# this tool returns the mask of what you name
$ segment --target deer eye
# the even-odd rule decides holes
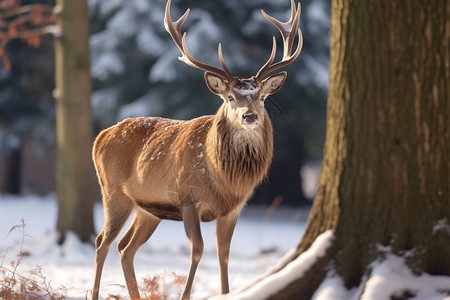
[[[235,100],[232,96],[228,96],[228,100],[230,101],[234,101]]]

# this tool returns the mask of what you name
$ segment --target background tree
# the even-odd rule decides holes
[[[51,38],[47,34],[41,39],[40,35],[51,32],[55,21],[55,17],[52,6],[49,1],[42,1],[38,3],[32,3],[23,0],[22,7],[20,2],[15,0],[0,1],[0,140],[0,192],[4,193],[19,194],[26,188],[23,183],[23,158],[25,151],[26,141],[33,137],[49,144],[54,143],[43,132],[53,118],[54,112],[52,108],[53,100],[51,93],[53,86],[53,57],[46,54],[51,51]],[[24,47],[24,44],[41,47]]]
[[[327,111],[327,131],[322,172],[318,189],[309,218],[305,234],[297,249],[296,257],[309,249],[318,236],[328,230],[334,232],[334,238],[324,254],[300,277],[279,288],[270,299],[310,299],[327,274],[341,276],[346,289],[360,285],[360,298],[365,292],[365,283],[371,276],[371,263],[382,258],[389,253],[402,257],[414,274],[450,275],[450,150],[450,50],[450,2],[445,0],[428,2],[408,1],[364,1],[332,0],[330,86]],[[398,290],[396,299],[405,299],[413,296],[418,291],[410,290],[406,291]],[[449,292],[448,287],[440,292],[444,294]]]
[[[56,7],[60,10],[57,15],[57,25],[63,34],[55,39],[55,90],[58,151],[57,172],[58,216],[57,229],[61,234],[61,243],[64,239],[66,231],[75,231],[82,241],[89,241],[94,233],[93,214],[93,206],[95,198],[94,174],[91,159],[92,133],[93,135],[90,99],[91,94],[90,55],[88,42],[90,33],[87,0],[78,1],[68,0],[57,0]]]
[[[89,241],[94,232],[93,219],[93,203],[95,199],[95,193],[93,169],[90,157],[92,138],[92,125],[90,103],[91,84],[89,51],[88,42],[90,30],[87,8],[87,1],[76,1],[58,0],[56,7],[37,4],[26,5],[20,6],[19,1],[8,1],[8,5],[2,15],[2,26],[5,30],[0,33],[0,40],[3,48],[8,41],[19,38],[34,46],[40,45],[40,35],[50,33],[55,35],[55,86],[54,95],[56,100],[57,144],[57,190],[59,207],[57,229],[61,233],[60,242],[63,242],[67,231],[74,231],[84,241]],[[4,53],[0,52],[5,67],[9,68],[9,62]]]

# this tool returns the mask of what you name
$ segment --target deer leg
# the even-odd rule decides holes
[[[198,264],[202,256],[204,246],[201,232],[200,223],[200,218],[198,213],[193,202],[189,202],[183,205],[182,214],[184,225],[186,232],[191,248],[191,259],[189,272],[187,280],[182,294],[181,299],[189,299],[193,281]]]
[[[131,225],[127,232],[118,244],[118,250],[120,255],[122,268],[125,278],[130,297],[130,299],[140,299],[133,263],[135,254],[139,247],[149,239],[159,224],[161,220],[149,214],[144,214],[136,211]]]
[[[99,295],[99,289],[101,276],[104,263],[110,246],[119,233],[130,214],[133,207],[133,203],[123,199],[124,195],[119,197],[112,197],[104,201],[104,205],[105,219],[103,229],[96,239],[95,246],[96,246],[95,269],[95,275],[92,299],[97,300]],[[115,202],[119,205],[114,205]]]
[[[229,293],[228,268],[228,264],[230,248],[230,245],[233,233],[238,217],[238,213],[233,212],[223,217],[217,219],[216,224],[217,250],[217,252],[219,263],[221,286],[221,293],[224,294]]]

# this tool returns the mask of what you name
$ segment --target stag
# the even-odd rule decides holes
[[[282,59],[274,64],[276,41],[274,36],[272,51],[269,59],[254,77],[242,79],[233,76],[224,61],[220,44],[217,52],[222,69],[205,64],[192,57],[186,45],[186,33],[181,34],[181,27],[188,15],[189,10],[176,22],[172,21],[170,15],[171,0],[167,1],[165,13],[164,25],[182,54],[179,59],[190,66],[205,71],[206,84],[212,92],[222,98],[223,102],[215,115],[204,116],[185,121],[153,117],[130,118],[102,131],[96,138],[93,148],[93,159],[102,193],[105,219],[103,228],[96,240],[95,277],[92,299],[98,299],[101,273],[110,246],[133,210],[134,216],[130,227],[118,244],[122,268],[131,300],[139,298],[133,263],[135,254],[139,247],[148,240],[162,220],[182,221],[191,247],[191,259],[189,272],[181,299],[189,299],[194,276],[203,252],[203,244],[200,223],[216,220],[217,249],[220,271],[221,293],[229,293],[228,266],[230,244],[235,225],[241,210],[252,191],[266,175],[273,155],[273,138],[271,122],[264,108],[264,101],[266,97],[277,92],[284,83],[287,73],[283,72],[269,76],[274,71],[288,65],[299,56],[302,46],[302,36],[298,25],[300,14],[300,4],[296,9],[295,2],[291,0],[291,19],[284,24],[263,12],[265,17],[277,27],[281,33],[284,47]],[[298,45],[293,54],[292,47],[298,31]]]

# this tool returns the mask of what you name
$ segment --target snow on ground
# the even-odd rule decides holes
[[[313,296],[311,300],[380,300],[399,299],[422,300],[450,300],[450,277],[425,274],[417,275],[413,274],[404,257],[392,254],[390,247],[380,247],[380,251],[384,252],[384,257],[376,260],[370,266],[371,272],[369,278],[364,277],[359,287],[355,287],[349,290],[344,287],[344,283],[341,277],[336,275],[336,271],[331,267],[326,279],[321,284]],[[316,260],[324,255],[333,242],[334,237],[333,232],[329,230],[319,235],[309,249],[303,253],[281,270],[271,276],[258,278],[245,286],[226,295],[213,297],[214,300],[247,300],[264,299],[269,295],[273,295],[281,288],[286,286],[295,279],[302,277],[305,272],[309,270]],[[290,252],[285,255],[290,257]]]
[[[333,239],[333,232],[330,230],[319,235],[310,248],[290,263],[283,269],[269,277],[262,278],[260,281],[250,285],[247,290],[236,293],[231,292],[230,294],[223,296],[216,297],[217,300],[221,299],[226,300],[248,300],[263,299],[270,295],[275,294],[281,288],[285,286],[294,280],[303,276],[311,267],[319,257],[325,255],[326,251],[331,244]],[[327,298],[331,300],[337,298]]]
[[[384,252],[384,259],[379,258],[370,265],[371,271],[370,277],[362,280],[361,285],[350,290],[345,288],[341,277],[336,275],[334,270],[329,271],[327,278],[323,281],[314,295],[313,300],[343,299],[352,300],[364,300],[391,299],[428,300],[450,300],[450,276],[434,276],[427,274],[415,275],[408,266],[405,258],[392,253],[390,247],[385,247],[379,246],[380,250]]]
[[[405,258],[389,253],[384,260],[374,262],[372,265],[372,273],[370,278],[365,284],[365,289],[361,299],[386,299],[394,295],[398,297],[405,293],[412,294],[409,299],[420,300],[418,299],[439,300],[443,299],[450,300],[450,277],[446,276],[434,276],[427,274],[423,274],[419,276],[413,274],[405,262]]]
[[[69,299],[84,299],[93,284],[95,250],[92,246],[80,243],[75,236],[69,234],[65,244],[61,248],[56,245],[57,235],[54,230],[56,222],[57,210],[55,196],[41,197],[32,196],[24,197],[16,197],[0,195],[0,263],[5,255],[4,266],[17,259],[22,239],[22,230],[18,228],[7,234],[13,226],[20,223],[20,219],[24,218],[26,224],[23,251],[27,253],[18,269],[18,273],[25,276],[38,265],[42,267],[42,272],[56,289],[61,284],[68,288]],[[246,207],[239,220],[232,240],[229,268],[230,286],[231,290],[236,289],[264,272],[276,263],[283,254],[296,246],[303,233],[308,210],[293,208],[278,208],[272,216],[267,216],[268,208]],[[181,222],[163,221],[149,241],[140,248],[136,255],[135,261],[136,275],[139,282],[154,275],[162,275],[164,288],[168,292],[171,299],[178,299],[182,288],[174,283],[175,278],[173,274],[186,275],[189,267],[189,245]],[[218,293],[220,284],[215,242],[215,222],[201,224],[205,245],[205,250],[194,281],[192,299],[204,299]],[[116,246],[120,236],[111,247],[104,267],[100,292],[103,297],[113,294],[127,295]],[[95,205],[95,226],[98,233],[103,224],[102,205]]]
[[[309,250],[305,252],[274,276],[264,279],[264,274],[270,274],[277,264],[283,264],[283,260],[289,261],[293,250],[303,233],[308,210],[278,208],[272,216],[268,214],[272,210],[265,208],[246,207],[238,222],[231,247],[230,262],[230,283],[232,292],[229,296],[213,298],[218,299],[245,299],[258,300],[263,295],[269,294],[292,279],[301,276],[317,258],[323,255],[333,239],[333,233],[328,231],[319,236]],[[74,235],[68,235],[66,243],[61,247],[56,246],[57,235],[54,230],[56,221],[57,209],[55,197],[13,197],[0,195],[0,265],[9,267],[9,262],[17,259],[23,238],[21,228],[17,228],[10,233],[10,229],[24,218],[26,224],[23,251],[27,253],[17,270],[18,274],[27,276],[29,271],[38,265],[42,267],[42,271],[55,289],[62,285],[69,288],[67,294],[70,299],[85,299],[93,285],[94,261],[94,251],[93,246],[80,243]],[[371,276],[362,280],[361,286],[348,290],[344,286],[342,278],[336,275],[334,270],[330,269],[327,276],[314,295],[313,300],[387,300],[394,296],[407,296],[414,300],[450,300],[450,277],[425,274],[418,276],[413,274],[405,262],[405,258],[392,254],[386,246],[384,258],[371,263]],[[177,275],[186,275],[188,270],[190,249],[181,222],[164,221],[152,237],[137,253],[135,261],[138,282],[159,274],[163,290],[169,294],[169,299],[178,299],[182,289],[180,285],[175,283]],[[205,251],[195,278],[191,300],[204,299],[218,294],[220,281],[215,246],[215,222],[201,224],[205,243]],[[120,294],[126,298],[127,294],[116,248],[117,240],[111,247],[103,272],[101,290],[101,296],[106,297],[110,294]],[[95,227],[100,232],[103,222],[102,206],[98,203],[95,207]],[[441,221],[437,230],[447,229],[447,222]]]

